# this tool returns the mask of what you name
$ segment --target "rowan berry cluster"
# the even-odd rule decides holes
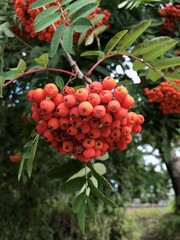
[[[26,0],[28,1],[20,0],[13,0],[14,4],[15,13],[16,13],[21,23],[23,24],[25,32],[23,32],[23,35],[26,39],[29,35],[29,38],[33,38],[37,37],[40,40],[47,41],[45,42],[49,42],[51,41],[54,34],[54,30],[52,26],[50,26],[43,30],[37,33],[35,33],[34,25],[34,21],[36,17],[43,9],[39,9],[31,10],[30,9],[31,4],[35,2],[35,0]],[[93,31],[98,27],[104,25],[108,27],[110,26],[108,22],[109,19],[111,14],[106,10],[103,10],[99,7],[92,12],[88,17],[90,19],[97,17],[100,14],[104,14],[103,18],[88,31],[85,37],[86,40],[89,35],[90,35],[92,31]],[[56,27],[62,22],[67,13],[65,12],[64,11],[64,16],[61,16],[61,19],[54,23]],[[77,42],[79,38],[80,34],[76,33],[74,36],[74,42]],[[57,5],[57,3],[51,3],[44,6],[47,8],[54,5]],[[70,19],[66,19],[66,24],[70,23]],[[62,0],[58,0],[59,3]]]
[[[175,5],[171,4],[165,7],[160,9],[159,12],[161,15],[165,17],[164,22],[161,26],[164,33],[171,36],[173,33],[173,32],[178,30],[178,26],[177,25],[179,21],[180,23],[180,5]]]
[[[123,86],[116,86],[116,81],[111,77],[105,77],[102,82],[93,81],[88,88],[80,88],[77,90],[66,85],[60,94],[57,87],[55,84],[51,83],[46,84],[43,89],[41,88],[37,88],[28,92],[27,97],[30,102],[32,102],[32,119],[37,122],[36,130],[50,145],[58,150],[62,154],[69,153],[81,161],[86,162],[93,158],[97,158],[103,155],[108,151],[112,150],[116,147],[121,150],[127,149],[125,148],[132,140],[132,133],[137,133],[141,132],[141,125],[144,121],[144,117],[140,114],[127,111],[134,106],[134,100],[128,93],[127,89]]]
[[[149,102],[151,103],[156,102],[160,103],[160,105],[159,107],[164,114],[175,113],[180,113],[180,91],[176,88],[170,83],[166,81],[165,82],[161,82],[158,86],[150,90],[151,89],[145,88],[144,90]],[[180,80],[173,80],[174,83],[180,86]]]
[[[35,32],[34,25],[34,21],[36,17],[39,13],[43,11],[43,9],[39,9],[31,10],[30,9],[31,4],[35,2],[35,0],[25,0],[27,1],[21,0],[13,0],[14,4],[15,13],[16,13],[20,21],[24,27],[24,29],[31,39],[36,37],[40,40],[46,41],[47,42],[51,41],[52,37],[53,37],[54,31],[52,26],[50,26],[43,30],[37,33]],[[56,27],[63,21],[63,16],[61,16],[61,17],[58,21],[54,23]],[[57,5],[57,3],[51,3],[44,6],[46,7],[46,8]],[[58,0],[58,2],[61,2],[61,0]],[[66,14],[67,13],[64,13],[64,17]]]

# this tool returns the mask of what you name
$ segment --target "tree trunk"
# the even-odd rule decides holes
[[[165,162],[170,178],[171,179],[173,188],[175,193],[176,207],[176,211],[179,212],[180,212],[180,157],[178,157],[176,153],[176,149],[173,149],[171,153],[171,160],[169,162]]]

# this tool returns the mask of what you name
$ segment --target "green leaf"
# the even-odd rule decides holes
[[[84,40],[86,36],[87,32],[83,32],[82,34],[81,32],[79,39],[78,38],[78,43],[76,44],[80,45]],[[94,37],[93,38],[94,40]]]
[[[67,178],[71,176],[76,173],[76,172],[82,168],[82,163],[80,161],[76,160],[71,160],[73,161],[70,161],[64,164],[61,164],[55,167],[48,172],[47,172],[45,176],[49,177],[50,178]]]
[[[90,168],[93,175],[98,181],[99,183],[104,184],[102,185],[109,187],[112,191],[113,189],[113,188],[109,182],[106,180],[108,179],[106,179],[100,174],[96,171],[96,168],[95,170],[93,166],[89,161],[88,166]]]
[[[32,10],[45,6],[47,4],[56,2],[53,0],[37,0],[37,1],[33,3],[30,7],[30,10]]]
[[[171,67],[180,66],[180,57],[171,57],[171,58],[160,60],[155,63],[154,62],[154,67],[157,69],[166,69]]]
[[[131,46],[136,40],[148,27],[151,23],[151,21],[150,20],[146,20],[141,22],[128,32],[119,42],[117,46],[117,51],[119,52],[123,52]]]
[[[98,198],[104,202],[108,204],[113,207],[117,207],[117,205],[110,199],[106,196],[100,191],[96,188],[90,179],[88,180],[88,184],[93,194]]]
[[[15,75],[17,76],[23,73],[21,70],[16,67],[17,68],[10,68],[10,72],[11,71],[17,74]]]
[[[78,222],[81,230],[84,235],[85,227],[85,208],[86,206],[85,201],[83,201],[80,209],[79,210],[77,217],[78,217]]]
[[[60,42],[60,40],[62,36],[64,29],[64,24],[60,24],[55,32],[51,42],[50,49],[50,53],[52,57],[55,56],[56,53],[58,49]]]
[[[86,179],[81,177],[80,178],[76,178],[66,182],[62,185],[61,190],[62,192],[66,194],[70,194],[75,193],[82,188],[82,186],[86,183]]]
[[[73,14],[80,9],[85,6],[91,3],[96,3],[96,0],[89,0],[87,1],[81,0],[77,1],[76,1],[71,4],[69,4],[65,9],[64,7],[64,11],[68,11],[68,13],[66,17],[68,18],[69,16]]]
[[[107,28],[107,26],[105,25],[103,25],[96,28],[96,29],[92,31],[92,32],[88,37],[85,42],[85,46],[92,44],[94,40],[94,37],[100,34],[106,30]]]
[[[62,45],[65,52],[70,53],[72,51],[73,35],[74,32],[72,27],[68,26],[67,28],[66,26],[63,36],[63,41]]]
[[[39,32],[43,30],[60,19],[60,14],[59,12],[55,12],[53,13],[48,16],[47,16],[45,20],[43,19],[41,19],[40,22],[39,20],[35,26],[35,32]]]
[[[3,76],[6,80],[10,80],[18,76],[19,74],[15,72],[7,71],[9,72],[4,72]]]
[[[98,14],[98,15],[92,18],[91,21],[93,25],[95,25],[101,21],[103,19],[104,15],[105,14]]]
[[[119,32],[113,37],[113,38],[109,40],[109,41],[106,45],[104,51],[105,55],[108,55],[119,42],[124,35],[128,32],[128,30],[124,30]]]
[[[72,2],[74,0],[64,0],[61,2],[61,6],[63,6],[67,4],[68,3]]]
[[[96,213],[93,203],[89,197],[86,197],[87,205],[88,210],[92,218],[95,220],[96,214]]]
[[[100,175],[104,175],[106,172],[107,171],[105,165],[101,163],[95,163],[93,166],[96,172],[98,172]]]
[[[23,59],[20,59],[20,60],[17,67],[22,73],[24,73],[26,69],[27,68],[26,63]]]
[[[48,53],[47,55],[46,53],[42,55],[38,58],[36,58],[34,59],[36,63],[38,63],[40,66],[47,67],[47,66],[49,62],[49,58]]]
[[[83,32],[88,30],[93,26],[90,20],[85,18],[82,18],[78,19],[75,23],[74,21],[74,25],[73,27],[75,32]]]
[[[65,84],[64,85],[64,81],[62,77],[60,76],[56,76],[55,80],[55,84],[60,88],[63,88]]]
[[[74,22],[75,22],[79,19],[83,17],[86,17],[96,9],[98,5],[96,3],[92,3],[90,4],[89,4],[81,8],[73,15],[71,19],[71,23],[74,24]]]
[[[86,173],[87,175],[90,171],[90,170],[86,165],[84,168],[80,170],[69,178],[67,181],[69,181],[73,179],[82,177],[86,176]]]
[[[5,80],[6,79],[2,76],[0,76],[0,98],[3,98],[3,87]]]
[[[103,156],[98,157],[97,160],[104,161],[108,159],[109,159],[109,155],[107,151]]]
[[[149,68],[148,71],[148,73],[147,78],[148,78],[154,82],[155,82],[160,78],[162,77],[163,73],[159,72],[161,73],[159,74],[153,70]]]
[[[150,51],[151,50],[155,49],[159,47],[159,48],[163,48],[167,46],[171,43],[172,39],[170,37],[164,36],[160,36],[162,37],[157,37],[147,41],[147,40],[143,42],[138,44],[132,49],[131,53],[136,56],[138,56]]]
[[[147,61],[151,61],[155,59],[160,56],[173,47],[179,42],[177,41],[172,39],[167,45],[165,45],[167,46],[162,48],[158,46],[152,50],[151,50],[147,52],[143,55],[143,60]]]
[[[176,72],[171,72],[173,73],[165,73],[164,75],[165,79],[169,80],[180,79],[180,73]]]
[[[103,56],[104,58],[104,52],[100,51],[88,51],[84,52],[80,55],[83,56],[98,56],[102,58]]]
[[[146,67],[146,64],[140,61],[136,60],[135,60],[133,64],[133,70],[136,71],[143,69]]]
[[[20,177],[21,178],[24,167],[25,159],[23,156],[22,158],[19,169],[18,174],[18,181],[20,181]]]
[[[72,210],[74,213],[78,213],[80,210],[84,201],[85,201],[86,197],[86,196],[85,192],[83,192],[79,194],[75,199],[72,206]]]
[[[38,134],[35,138],[35,140],[32,145],[30,149],[30,153],[31,157],[27,159],[27,171],[29,178],[31,177],[33,168],[33,164],[37,148],[39,139],[40,134],[39,136]]]
[[[34,21],[34,25],[37,25],[38,22],[43,20],[46,21],[46,17],[47,17],[59,9],[59,7],[57,6],[52,6],[48,8],[38,14]]]

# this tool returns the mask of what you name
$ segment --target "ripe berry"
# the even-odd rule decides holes
[[[92,113],[94,117],[99,118],[103,118],[105,116],[106,112],[106,110],[104,106],[102,105],[98,105],[96,106],[95,106]]]
[[[85,102],[81,102],[78,107],[78,110],[81,116],[87,116],[91,114],[93,110],[93,106],[87,101],[83,101]]]
[[[119,86],[117,87],[116,87],[113,93],[114,96],[120,103],[124,100],[128,93],[127,89],[123,86]]]
[[[51,100],[45,99],[41,101],[40,104],[40,109],[43,111],[47,114],[52,113],[55,107],[54,101],[53,103]]]
[[[55,97],[58,93],[58,89],[56,85],[52,83],[49,83],[44,86],[44,91],[46,96],[51,98]]]
[[[82,102],[87,100],[88,96],[88,91],[86,89],[82,88],[81,88],[77,90],[74,95],[77,101]]]
[[[111,90],[115,88],[116,87],[116,83],[115,79],[109,76],[108,76],[104,78],[102,82],[103,88],[103,89],[107,90]]]

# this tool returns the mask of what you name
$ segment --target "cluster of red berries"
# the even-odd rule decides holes
[[[106,25],[108,29],[110,26],[109,21],[109,17],[110,19],[111,13],[109,11],[105,10],[103,10],[99,7],[95,9],[88,17],[90,19],[92,19],[96,17],[101,14],[103,15],[103,17],[100,21],[87,31],[87,33],[82,42],[83,44],[86,41],[93,31],[99,27],[104,25],[105,27]],[[80,36],[79,32],[78,34],[77,32],[74,36],[74,42],[78,42],[78,40]],[[97,33],[94,33],[95,37],[98,35],[98,31]]]
[[[24,27],[23,36],[25,38],[33,38],[37,37],[40,40],[47,41],[45,42],[49,42],[51,41],[54,34],[54,31],[52,26],[50,26],[43,30],[37,33],[35,33],[34,26],[34,21],[36,17],[43,9],[39,9],[31,10],[30,9],[31,4],[35,2],[35,0],[25,0],[27,1],[21,0],[13,0],[14,2],[14,6],[15,12],[20,20]],[[91,19],[99,15],[99,14],[103,14],[104,15],[101,21],[100,21],[88,31],[86,36],[85,39],[90,35],[93,30],[100,26],[105,25],[108,27],[110,26],[108,23],[109,18],[111,14],[106,10],[103,10],[99,7],[94,10],[94,12],[89,15],[88,18]],[[61,20],[60,18],[55,24],[56,28],[63,21],[63,17],[68,13],[64,12],[64,16],[61,16]],[[78,34],[78,33],[74,35],[74,42],[77,42],[79,38],[80,34]],[[45,5],[46,7],[47,8],[53,5],[57,5],[57,3],[53,3]],[[66,20],[67,25],[70,21],[70,19],[66,19]],[[58,0],[59,3],[62,0]]]
[[[34,21],[36,17],[43,9],[40,9],[30,10],[30,6],[36,1],[34,0],[25,0],[27,1],[21,0],[13,0],[14,2],[14,6],[15,12],[20,20],[24,27],[24,29],[27,34],[23,33],[23,36],[29,35],[30,38],[34,38],[36,37],[40,40],[46,41],[47,42],[51,41],[52,37],[53,37],[54,31],[52,26],[50,26],[43,30],[37,33],[35,32],[34,25]],[[63,16],[61,16],[61,17],[58,21],[54,23],[56,27],[63,21]],[[46,7],[46,8],[57,5],[57,3],[51,3],[44,6]],[[58,0],[58,2],[61,2],[61,0]],[[63,14],[66,15],[66,14],[67,13]]]
[[[158,86],[150,90],[151,89],[146,88],[144,89],[145,93],[147,96],[150,103],[156,102],[160,103],[160,105],[159,107],[164,114],[175,113],[180,113],[180,91],[170,83],[166,81],[165,82],[161,82]],[[180,80],[173,80],[174,83],[180,86]]]
[[[173,6],[175,5],[171,4],[165,7],[160,9],[159,12],[161,15],[165,17],[164,23],[161,26],[164,33],[171,36],[173,33],[173,32],[178,30],[177,23],[180,22],[180,5]]]
[[[128,144],[132,141],[132,137],[131,133],[137,133],[141,132],[141,125],[144,121],[144,117],[142,115],[127,111],[134,105],[134,100],[128,93],[127,89],[123,86],[116,86],[116,81],[111,77],[105,77],[102,82],[92,82],[88,88],[81,88],[75,91],[74,88],[67,86],[64,87],[60,94],[57,87],[55,84],[51,83],[46,84],[43,89],[41,88],[37,88],[28,92],[27,97],[30,102],[32,102],[32,119],[37,122],[36,130],[50,145],[58,150],[62,154],[69,153],[81,161],[86,162],[93,158],[97,158],[103,155],[108,151],[112,150],[116,147],[121,150],[124,150]]]

